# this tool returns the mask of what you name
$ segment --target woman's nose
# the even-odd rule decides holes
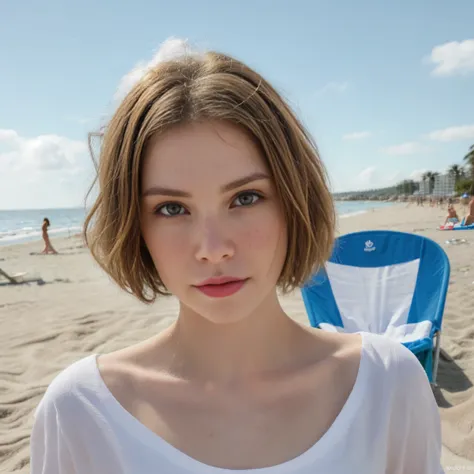
[[[226,230],[224,225],[207,221],[196,232],[196,250],[195,254],[197,260],[206,260],[212,263],[219,263],[220,261],[230,259],[235,253],[235,244],[231,236]]]

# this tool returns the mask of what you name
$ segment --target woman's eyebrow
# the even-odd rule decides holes
[[[234,189],[242,186],[249,183],[257,180],[270,179],[270,176],[265,173],[261,172],[256,172],[247,176],[239,178],[221,187],[221,192],[225,193]],[[165,196],[169,196],[191,198],[192,196],[191,194],[185,191],[174,189],[157,186],[152,186],[142,193],[142,197],[162,195]]]

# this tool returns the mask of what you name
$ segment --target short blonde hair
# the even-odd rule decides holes
[[[170,295],[159,275],[141,235],[140,226],[140,173],[144,152],[150,139],[179,124],[208,120],[221,120],[235,124],[249,132],[258,143],[280,199],[287,227],[288,243],[286,257],[277,286],[284,295],[303,285],[330,257],[334,240],[335,214],[333,201],[327,183],[327,176],[316,147],[309,134],[276,90],[256,72],[241,62],[227,55],[215,52],[209,52],[199,56],[185,56],[161,63],[149,70],[127,95],[116,111],[106,129],[101,149],[98,171],[99,194],[85,220],[84,237],[94,258],[119,286],[146,303],[152,303],[158,295]]]

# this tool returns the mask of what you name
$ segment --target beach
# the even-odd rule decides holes
[[[49,383],[66,366],[90,354],[109,352],[148,338],[174,321],[179,306],[174,297],[161,299],[151,306],[145,305],[116,287],[93,260],[78,234],[51,240],[59,255],[39,255],[43,247],[42,241],[0,247],[0,268],[11,274],[26,272],[43,280],[45,284],[0,285],[0,472],[29,472],[29,436],[33,421],[33,413]],[[474,470],[474,231],[441,232],[436,229],[447,213],[444,208],[399,204],[393,206],[339,219],[338,234],[370,229],[388,229],[412,232],[431,238],[440,244],[447,253],[451,264],[451,278],[443,323],[441,346],[448,359],[441,358],[435,392],[442,421],[443,451],[443,465],[446,471]],[[283,306],[290,316],[309,325],[301,295],[298,291],[281,298]],[[459,239],[448,244],[449,239]]]

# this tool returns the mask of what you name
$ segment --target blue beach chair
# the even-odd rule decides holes
[[[435,242],[419,235],[390,231],[365,231],[340,236],[336,241],[333,253],[325,268],[316,274],[302,289],[302,296],[311,325],[324,330],[351,333],[362,331],[384,335],[403,344],[415,354],[423,366],[431,383],[435,386],[439,359],[441,327],[450,273],[449,261],[443,249]]]

